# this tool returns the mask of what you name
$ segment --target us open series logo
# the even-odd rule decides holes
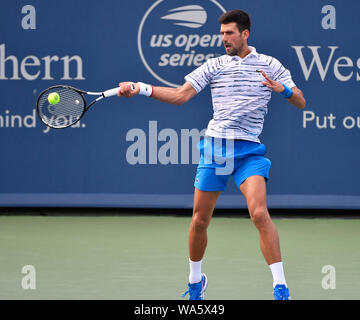
[[[219,16],[226,11],[218,1],[212,0],[188,0],[179,2],[175,0],[158,0],[147,10],[141,21],[138,32],[138,48],[141,59],[144,65],[151,75],[164,84],[173,87],[177,87],[183,84],[185,75],[189,73],[202,64],[208,59],[225,54],[223,47],[218,20]]]

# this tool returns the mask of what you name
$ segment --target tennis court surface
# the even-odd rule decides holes
[[[60,299],[181,300],[181,294],[186,291],[189,271],[188,260],[187,235],[191,217],[187,215],[171,215],[170,209],[168,215],[123,214],[117,215],[94,215],[0,215],[0,299]],[[297,300],[360,299],[360,218],[284,218],[273,216],[273,220],[279,231],[286,278],[292,298]],[[205,295],[207,300],[272,300],[272,275],[259,249],[258,233],[249,218],[242,216],[225,216],[216,214],[212,220],[208,231],[209,241],[202,268],[210,281]],[[37,288],[23,289],[24,284],[32,282]],[[33,266],[32,272],[22,270],[27,265]]]

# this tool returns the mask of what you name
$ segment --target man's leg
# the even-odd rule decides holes
[[[246,198],[248,208],[252,221],[258,230],[260,238],[260,247],[265,259],[269,265],[281,261],[281,257],[278,232],[270,217],[267,209],[266,196],[266,183],[264,177],[256,175],[248,178],[240,185],[240,190]]]
[[[207,228],[210,222],[216,203],[221,191],[202,191],[196,188],[195,187],[194,195],[194,199],[193,214],[192,219],[189,230],[189,257],[191,261],[200,261],[203,257],[206,248],[207,242]]]
[[[270,267],[273,276],[274,298],[277,300],[286,300],[290,299],[289,292],[285,279],[281,256],[278,232],[274,224],[271,220],[267,207],[266,200],[266,182],[264,177],[259,175],[254,175],[246,179],[240,186],[240,190],[246,198],[248,209],[252,220],[259,232],[260,240],[260,247],[265,259]]]
[[[221,191],[201,191],[195,187],[193,213],[192,219],[189,230],[189,260],[190,266],[189,285],[188,283],[189,290],[184,293],[183,297],[189,292],[189,300],[203,300],[205,291],[207,286],[207,276],[201,272],[202,257],[203,258],[207,243],[207,228],[210,222],[216,203],[218,197]]]

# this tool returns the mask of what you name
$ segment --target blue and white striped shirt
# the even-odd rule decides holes
[[[199,93],[206,85],[210,84],[213,107],[213,118],[209,123],[205,134],[212,137],[232,139],[241,139],[256,142],[260,142],[259,137],[263,128],[264,118],[267,113],[267,105],[271,97],[272,90],[263,85],[264,77],[257,70],[262,70],[272,79],[282,83],[291,88],[295,86],[290,73],[278,60],[270,56],[257,53],[255,47],[249,47],[251,51],[245,58],[235,56],[223,55],[219,57],[209,59],[202,65],[191,73],[185,76],[185,80],[191,84],[195,89]]]

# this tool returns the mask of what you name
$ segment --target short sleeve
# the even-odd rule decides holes
[[[292,88],[296,86],[292,79],[290,71],[283,66],[278,60],[274,58],[272,61],[271,65],[272,73],[272,80],[285,84],[287,87]]]
[[[208,60],[199,67],[189,74],[185,76],[185,80],[191,84],[197,92],[198,93],[204,89],[209,83],[211,79],[211,75],[209,71],[209,60]]]
[[[231,60],[228,56],[224,55],[219,57],[209,59],[199,67],[189,74],[185,76],[185,81],[189,82],[194,88],[198,93],[206,87],[210,83],[213,78],[224,66],[227,63]]]

